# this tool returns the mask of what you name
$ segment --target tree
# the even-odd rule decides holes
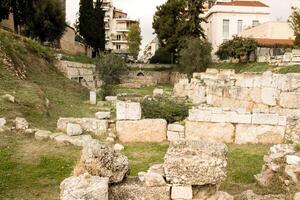
[[[94,32],[92,34],[93,41],[91,42],[95,44],[92,44],[96,53],[97,54],[101,53],[99,52],[105,50],[105,25],[104,23],[105,13],[102,8],[102,0],[96,0],[96,2],[94,12],[94,17],[93,28]]]
[[[3,19],[7,19],[9,15],[10,5],[10,0],[1,0],[0,5],[0,23]]]
[[[154,17],[152,26],[156,33],[160,44],[162,48],[171,53],[175,57],[182,47],[185,42],[186,38],[194,37],[198,37],[205,38],[204,30],[201,27],[201,22],[206,21],[200,16],[203,12],[203,6],[204,0],[168,0],[166,3],[158,7]]]
[[[37,1],[38,0],[11,0],[11,5],[10,5],[12,13],[13,13],[14,27],[14,31],[17,33],[19,33],[21,28],[21,26],[23,26],[30,21],[32,17],[33,7],[33,3]]]
[[[220,45],[220,46],[216,54],[219,58],[221,60],[225,60],[231,58],[238,59],[239,62],[248,62],[252,53],[254,53],[257,48],[258,45],[256,41],[255,40],[250,38],[235,37],[231,40],[227,41]]]
[[[294,7],[292,9],[292,14],[289,19],[289,23],[290,23],[292,28],[293,28],[296,39],[295,37],[295,45],[299,47],[300,47],[300,9],[298,9]]]
[[[179,58],[179,60],[180,66],[184,67],[184,71],[190,75],[195,72],[202,72],[206,71],[207,67],[212,63],[212,56],[211,58],[212,47],[210,43],[205,40],[198,38],[191,38],[187,40],[187,41],[184,48],[180,51]]]
[[[171,64],[169,63],[173,64],[173,56],[171,52],[167,50],[169,49],[162,47],[160,48],[156,51],[154,56],[150,59],[150,63],[155,64],[159,63],[162,64]]]
[[[129,31],[127,40],[128,40],[129,49],[129,53],[133,55],[135,59],[136,59],[139,53],[140,49],[141,41],[142,41],[141,30],[139,24],[140,23],[135,23],[133,24],[132,24]]]
[[[119,56],[111,54],[107,54],[105,55],[101,54],[99,57],[96,67],[97,72],[99,75],[100,80],[102,80],[102,84],[101,88],[102,94],[103,99],[105,96],[112,95],[112,86],[115,84],[119,84],[121,80],[122,75],[126,74],[128,70],[125,60]]]
[[[35,38],[43,42],[54,42],[60,39],[64,33],[66,24],[65,21],[65,14],[62,6],[60,0],[45,0],[41,1],[35,1],[33,4],[33,9],[30,15],[29,14],[30,20],[26,21],[25,32],[29,37]]]

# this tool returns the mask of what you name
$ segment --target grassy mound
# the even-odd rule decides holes
[[[77,83],[64,77],[62,73],[57,70],[54,65],[54,52],[49,48],[41,46],[38,42],[1,30],[0,31],[0,115],[9,119],[13,119],[16,117],[24,117],[35,126],[41,128],[54,129],[57,119],[61,116],[70,116],[77,117],[92,115],[92,108],[84,102],[88,97],[88,90]],[[9,101],[2,96],[8,94],[15,96],[15,104]]]

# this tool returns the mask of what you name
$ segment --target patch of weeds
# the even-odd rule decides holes
[[[25,39],[25,44],[28,50],[34,53],[50,62],[52,62],[54,60],[55,56],[53,50],[48,47],[42,45],[37,41],[29,39]]]
[[[82,63],[87,64],[96,64],[96,60],[87,56],[83,54],[72,55],[70,54],[62,54],[62,60],[64,60],[69,61]]]
[[[295,146],[295,150],[299,152],[300,152],[300,144],[296,144]]]

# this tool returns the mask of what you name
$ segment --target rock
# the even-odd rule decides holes
[[[79,124],[69,123],[67,125],[67,135],[72,136],[76,136],[81,135],[83,131],[82,130],[81,126]]]
[[[118,101],[116,105],[116,116],[117,120],[140,120],[142,115],[141,107],[140,103],[132,102],[126,102]]]
[[[149,173],[144,174],[144,182],[145,186],[149,187],[158,186],[162,186],[166,185],[166,183],[164,179],[160,174],[151,172],[147,172]]]
[[[0,118],[0,128],[3,128],[6,124],[6,119],[4,118]]]
[[[35,134],[35,132],[39,131],[36,129],[26,129],[25,132],[25,134],[31,134],[29,135],[34,134]]]
[[[76,167],[74,171],[75,174],[81,174],[87,172],[94,176],[109,177],[109,183],[118,183],[122,181],[129,173],[129,162],[126,156],[122,155],[122,154],[111,149],[107,146],[99,142],[95,142],[84,146],[79,164]]]
[[[95,91],[90,91],[90,104],[95,105],[97,104],[97,95]]]
[[[49,138],[52,133],[49,131],[41,130],[39,130],[35,132],[35,139],[40,140],[44,140],[49,139]]]
[[[112,137],[107,137],[106,140],[106,142],[110,143],[114,143],[115,141],[116,140]]]
[[[211,140],[221,142],[232,143],[234,140],[235,131],[235,127],[232,124],[228,123],[220,123],[200,122],[186,120],[185,133],[185,138],[188,140],[195,140],[197,141],[205,139],[206,140]]]
[[[80,135],[78,136],[72,136],[70,142],[73,145],[83,147],[90,144],[96,142],[96,143],[99,141],[94,139],[90,136],[92,135]]]
[[[69,136],[65,134],[62,134],[55,136],[54,139],[58,144],[66,145],[70,145],[72,140],[71,136]]]
[[[172,186],[171,195],[171,199],[174,200],[192,200],[193,196],[193,194],[192,187],[190,186]]]
[[[116,139],[118,137],[111,131],[109,131],[108,134],[108,136],[113,138]]]
[[[95,115],[96,118],[99,119],[110,119],[111,115],[111,113],[109,112],[97,112]]]
[[[117,151],[123,151],[124,150],[124,146],[120,144],[115,144],[114,146],[114,150]]]
[[[165,177],[164,168],[163,169],[163,164],[154,164],[156,165],[152,165],[148,170],[148,173],[157,173],[164,177]]]
[[[234,200],[234,197],[231,195],[225,192],[219,191],[217,193],[207,199],[208,200]]]
[[[168,131],[179,132],[184,132],[185,128],[184,126],[180,124],[175,123],[173,124],[169,124],[168,127]]]
[[[145,175],[148,173],[144,172],[139,172],[138,174],[138,178],[141,182],[145,182]]]
[[[17,117],[15,120],[16,126],[16,130],[25,130],[29,128],[29,124],[26,120],[25,118],[21,118]]]
[[[236,197],[239,197],[236,199],[249,200],[284,200],[286,199],[284,195],[259,195],[255,194],[252,190],[248,190],[246,191]]]
[[[268,169],[266,170],[261,172],[261,173],[254,176],[259,185],[264,187],[268,187],[270,185],[275,174],[273,173],[275,172],[270,169]]]
[[[173,184],[190,185],[204,185],[209,184],[213,185],[218,184],[226,178],[227,158],[227,154],[228,150],[226,144],[210,141],[177,141],[171,143],[165,156],[164,169],[166,176],[167,181]]]
[[[117,96],[106,96],[105,99],[106,101],[113,102],[117,101]]]
[[[117,121],[116,125],[116,129],[118,136],[119,140],[123,143],[142,142],[162,142],[166,140],[167,128],[167,124],[166,120],[162,119],[144,119],[142,120],[118,121]]]
[[[287,164],[292,165],[300,165],[300,157],[295,155],[288,155],[287,154],[286,159]]]
[[[292,200],[300,200],[300,192],[299,192],[294,195],[294,199]]]
[[[49,136],[51,140],[53,140],[57,137],[61,135],[63,135],[65,134],[60,132],[58,133],[54,133]]]
[[[15,97],[9,94],[7,94],[3,95],[3,98],[6,99],[12,103],[15,103]]]
[[[127,178],[126,180],[119,184],[113,185],[110,186],[109,191],[109,200],[170,200],[170,186],[166,185],[157,187],[148,187],[141,184],[137,178]]]
[[[300,165],[286,165],[284,170],[284,174],[295,183],[297,184],[299,181],[298,175],[300,174]]]
[[[155,88],[153,91],[153,96],[162,96],[164,92],[164,90],[163,89]]]
[[[62,200],[78,200],[82,199],[91,200],[108,200],[108,178],[106,178],[95,176],[91,176],[87,174],[85,174],[78,176],[79,177],[73,176],[68,178],[63,181],[60,186],[61,191],[60,198]]]

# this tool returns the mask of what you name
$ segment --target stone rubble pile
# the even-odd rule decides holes
[[[261,173],[254,176],[259,184],[260,185],[265,187],[271,185],[275,180],[279,180],[280,183],[288,187],[295,185],[299,190],[300,186],[300,150],[296,148],[296,146],[292,144],[279,144],[271,147],[268,154],[264,158],[265,165],[264,163]]]

